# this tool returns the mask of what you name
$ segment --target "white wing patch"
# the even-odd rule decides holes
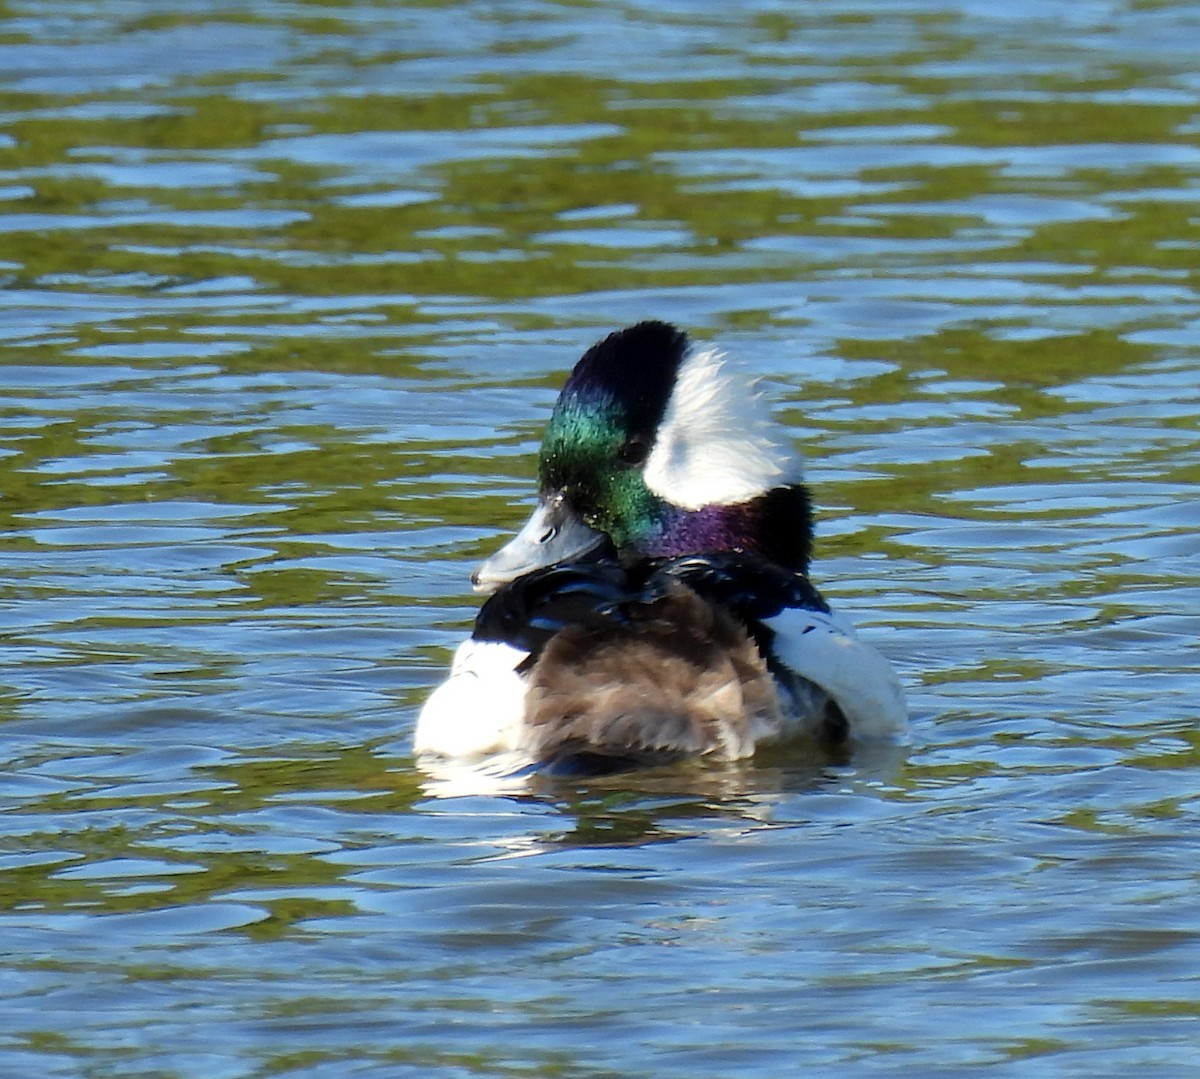
[[[799,609],[788,609],[763,623],[776,634],[771,649],[783,664],[827,692],[840,708],[848,721],[851,738],[902,740],[908,731],[907,713],[900,684],[888,661],[875,649],[857,638],[848,620],[838,615]]]
[[[802,460],[772,417],[764,399],[753,388],[750,377],[716,350],[693,351],[682,363],[643,476],[650,490],[680,508],[695,510],[708,505],[728,505],[746,501],[775,487],[799,481],[802,477]]]
[[[469,638],[457,648],[449,677],[427,699],[419,715],[414,736],[414,751],[460,758],[476,757],[515,749],[524,716],[525,679],[515,669],[529,653],[501,642],[485,642]]]

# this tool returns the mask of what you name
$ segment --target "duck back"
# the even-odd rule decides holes
[[[586,757],[640,764],[694,757],[734,760],[751,755],[759,738],[780,730],[783,720],[774,681],[752,639],[737,620],[678,581],[665,583],[661,597],[627,602],[621,618],[603,626],[571,625],[552,637],[532,668],[526,702],[527,748],[536,758],[551,763]]]

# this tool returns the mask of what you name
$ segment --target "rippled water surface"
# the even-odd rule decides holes
[[[1200,6],[1170,0],[647,3],[162,0],[13,0],[0,4],[0,567],[0,701],[6,765],[0,780],[0,1072],[7,1076],[312,1077],[392,1076],[1187,1075],[1200,1057],[1200,656]],[[913,746],[819,770],[788,760],[496,791],[418,769],[407,751],[416,709],[473,617],[468,569],[525,515],[539,430],[566,368],[601,333],[644,316],[672,319],[756,367],[806,455],[821,521],[814,577],[903,673],[913,713]]]

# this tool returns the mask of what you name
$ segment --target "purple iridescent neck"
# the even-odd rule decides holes
[[[673,557],[692,553],[750,549],[755,546],[752,540],[754,516],[750,503],[726,506],[709,506],[693,511],[670,507],[659,522],[655,534],[648,538],[646,553],[654,557]]]
[[[688,511],[668,504],[651,533],[637,545],[640,556],[665,557],[726,551],[742,551],[756,554],[780,565],[803,573],[807,571],[811,550],[812,523],[809,499],[805,488],[800,484],[775,489],[750,501],[729,505],[714,505]]]

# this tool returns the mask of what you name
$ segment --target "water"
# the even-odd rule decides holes
[[[12,0],[0,6],[0,512],[3,516],[0,700],[7,761],[0,783],[0,1073],[38,1077],[944,1075],[1185,1075],[1200,1058],[1197,633],[1200,617],[1199,8],[1191,3],[768,2],[421,4]],[[902,671],[913,712],[913,746],[820,771],[791,760],[496,791],[420,771],[407,753],[414,712],[472,618],[468,568],[525,516],[539,429],[566,367],[599,334],[646,316],[673,319],[759,368],[806,455],[821,516],[816,580]]]

